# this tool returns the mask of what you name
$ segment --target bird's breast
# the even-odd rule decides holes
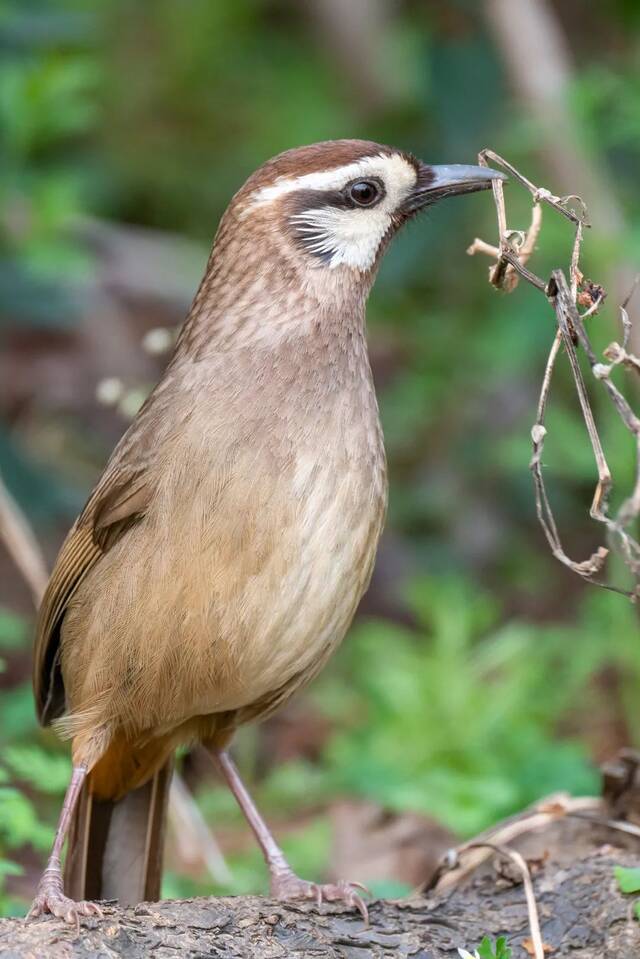
[[[212,645],[213,658],[221,663],[230,681],[216,692],[216,708],[232,709],[247,706],[300,676],[300,682],[314,673],[343,637],[370,578],[386,506],[386,468],[377,410],[360,404],[356,409],[338,409],[322,415],[293,436],[270,436],[252,464],[238,465],[237,481],[230,480],[221,495],[220,509],[211,515],[203,564],[213,570],[210,612],[211,633],[219,637],[217,649]]]
[[[344,635],[370,578],[386,508],[386,465],[374,389],[366,372],[342,384],[333,384],[320,396],[301,395],[291,388],[279,401],[267,390],[262,402],[237,412],[232,435],[223,436],[221,430],[186,437],[180,473],[166,492],[167,503],[158,505],[158,537],[167,539],[163,550],[167,600],[177,609],[173,618],[182,634],[176,644],[179,649],[191,648],[199,671],[189,673],[191,709],[200,713],[241,709],[267,697],[276,689],[312,676]],[[208,455],[211,464],[204,477],[195,464]],[[170,514],[172,527],[163,532],[162,517]]]
[[[385,458],[374,392],[367,368],[322,390],[292,388],[282,376],[280,393],[244,372],[238,378],[250,393],[249,400],[229,382],[208,408],[205,402],[172,438],[148,513],[112,547],[78,592],[67,628],[69,643],[85,647],[90,666],[74,683],[65,678],[72,709],[83,709],[86,702],[103,702],[104,721],[141,729],[171,729],[193,717],[229,711],[250,714],[254,705],[283,697],[314,674],[343,637],[370,578],[386,506]]]

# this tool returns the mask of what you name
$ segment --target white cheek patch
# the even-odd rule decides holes
[[[380,244],[391,226],[393,213],[397,210],[415,185],[416,171],[413,165],[400,154],[378,154],[334,169],[306,174],[296,178],[283,178],[255,193],[249,208],[273,202],[286,195],[300,190],[327,191],[341,190],[351,181],[360,178],[376,177],[384,183],[385,194],[382,200],[372,208],[340,208],[329,205],[300,212],[290,218],[291,225],[307,250],[323,259],[329,268],[345,265],[363,271],[369,269],[374,263]]]
[[[390,214],[380,206],[370,210],[362,209],[339,209],[332,207],[308,210],[292,216],[291,220],[296,232],[309,252],[322,257],[329,268],[345,265],[363,271],[369,269],[373,264],[380,245],[391,224]]]

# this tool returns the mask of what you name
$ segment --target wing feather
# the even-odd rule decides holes
[[[63,543],[39,610],[34,651],[33,682],[38,718],[44,726],[63,713],[65,706],[64,687],[60,667],[60,629],[68,604],[85,576],[128,529],[142,518],[148,506],[152,492],[148,469],[133,470],[121,464],[107,470]]]
[[[35,640],[33,680],[38,717],[44,726],[63,713],[65,708],[65,694],[59,654],[61,626],[70,601],[87,574],[101,559],[146,513],[156,490],[159,462],[164,444],[181,431],[193,405],[181,385],[181,374],[174,359],[169,364],[164,376],[147,398],[136,417],[115,448],[103,474],[62,546],[40,607]],[[176,403],[176,394],[182,399]]]

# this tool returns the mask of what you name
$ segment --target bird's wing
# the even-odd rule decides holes
[[[34,651],[33,680],[37,712],[42,725],[46,725],[64,711],[64,692],[59,659],[60,628],[67,607],[77,588],[89,571],[126,531],[144,516],[153,494],[152,471],[149,467],[149,443],[141,442],[141,430],[130,430],[116,449],[103,475],[62,546],[39,610]]]

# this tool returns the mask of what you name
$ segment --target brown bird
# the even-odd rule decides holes
[[[409,218],[441,197],[484,189],[501,173],[477,166],[429,166],[402,151],[366,141],[343,139],[286,151],[263,165],[235,195],[220,223],[206,271],[165,373],[122,438],[61,549],[39,613],[33,682],[39,718],[72,740],[73,771],[51,854],[29,916],[51,913],[70,922],[101,911],[90,899],[117,898],[126,903],[159,897],[165,810],[174,750],[179,743],[202,741],[210,750],[263,849],[274,897],[342,900],[367,913],[355,883],[317,885],[296,877],[247,793],[226,750],[237,726],[269,715],[318,673],[344,636],[370,578],[385,514],[387,487],[384,446],[365,339],[365,306],[380,260],[393,235]],[[63,885],[61,854],[67,833],[70,838]]]

